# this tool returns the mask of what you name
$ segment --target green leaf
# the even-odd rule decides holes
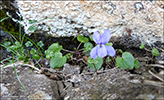
[[[16,41],[15,44],[16,46],[20,46],[21,45],[20,42]]]
[[[68,53],[64,56],[67,58],[68,61],[70,59],[72,55],[70,54],[72,53]]]
[[[139,48],[142,49],[144,48],[145,44],[141,44]]]
[[[31,53],[32,55],[36,53],[36,51],[33,47],[30,51],[30,55]]]
[[[6,41],[8,42],[4,42],[4,45],[7,47],[12,44],[11,43],[10,41]]]
[[[40,56],[36,54],[31,57],[34,59],[39,60],[40,58]]]
[[[150,52],[155,56],[159,56],[159,51],[155,48],[152,48],[154,49]]]
[[[110,62],[112,60],[109,58],[105,61]]]
[[[28,56],[26,56],[24,60],[25,64],[26,63],[29,61],[30,57]]]
[[[5,50],[7,50],[7,52],[12,52],[12,51],[11,47],[9,47]]]
[[[19,62],[20,61],[25,59],[21,56],[19,57],[18,58]]]
[[[46,55],[46,58],[49,59],[52,57],[50,55]]]
[[[127,69],[127,66],[123,66],[122,62],[122,58],[118,57],[116,59],[116,66],[117,66],[123,69]]]
[[[105,45],[110,46],[112,46],[114,44],[110,42],[110,43],[105,44]]]
[[[137,70],[140,66],[140,62],[137,60],[135,60],[134,62],[134,66]]]
[[[51,30],[50,26],[49,28],[48,26],[48,30]]]
[[[46,54],[46,58],[49,59],[51,59],[53,57],[62,57],[62,53],[60,52],[55,52],[55,54],[52,50],[51,52],[48,53],[50,54]]]
[[[36,22],[36,20],[29,20],[29,24],[32,24]]]
[[[93,47],[92,43],[88,42],[84,44],[85,50],[83,51],[90,51]]]
[[[40,41],[36,44],[40,47],[43,47],[44,45],[42,41]]]
[[[122,58],[118,57],[116,58],[116,62],[117,66],[118,66],[123,69],[128,69],[126,68],[133,69],[134,67],[134,58],[129,52],[125,52],[122,54]]]
[[[119,51],[120,53],[124,53],[123,52],[120,48]]]
[[[48,55],[50,53],[49,50],[45,50],[45,55]]]
[[[32,25],[32,26],[29,27],[28,30],[33,31],[37,31],[38,29],[38,27],[36,27]]]
[[[91,41],[95,41],[93,39],[93,35],[92,35],[89,37]]]
[[[62,50],[62,45],[61,47],[58,43],[53,43],[48,49],[49,52],[51,52],[51,51],[55,53],[56,52],[60,52],[61,48]]]
[[[12,50],[16,50],[17,48],[17,46],[13,45],[8,48],[8,49]]]
[[[81,35],[80,34],[77,38],[78,41],[84,43],[88,42],[90,40],[88,38]]]
[[[56,52],[50,51],[48,55],[51,57],[53,57],[55,53]]]
[[[62,53],[60,52],[56,52],[58,53],[54,53],[54,57],[62,57]]]
[[[99,70],[101,67],[103,63],[103,59],[98,56],[94,61],[91,57],[88,57],[87,62],[88,66],[93,69],[95,70],[93,63],[94,63],[97,70]]]
[[[30,42],[32,41],[28,41],[25,43],[26,47],[30,47],[34,45]]]
[[[63,57],[54,57],[51,59],[50,60],[50,67],[53,68],[59,68],[63,66],[66,62],[67,60],[65,56]]]

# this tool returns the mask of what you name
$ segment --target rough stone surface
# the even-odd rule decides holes
[[[19,83],[14,71],[13,66],[1,68],[1,77],[0,75],[1,81],[0,83],[1,87],[1,94],[0,96],[2,100],[11,100],[15,99],[20,100],[34,100],[39,99],[37,100],[43,99],[47,100],[62,99],[68,100],[85,99],[116,99],[120,100],[121,99],[125,100],[130,99],[135,99],[150,100],[154,99],[158,100],[164,98],[163,96],[164,92],[164,85],[162,82],[158,81],[153,81],[153,76],[146,71],[144,71],[144,67],[141,68],[140,71],[142,70],[142,75],[135,74],[131,74],[128,72],[124,70],[117,67],[103,71],[103,70],[98,71],[98,75],[92,70],[89,71],[90,67],[86,66],[84,71],[80,74],[79,75],[80,70],[80,66],[74,65],[74,66],[67,64],[65,64],[63,68],[64,69],[59,71],[65,76],[65,80],[60,81],[52,80],[52,74],[50,74],[54,71],[55,72],[60,70],[54,69],[49,69],[50,72],[45,73],[45,75],[43,74],[38,74],[34,73],[35,69],[29,73],[30,69],[29,67],[24,67],[16,66],[16,69],[20,79],[26,89],[26,91],[21,87],[20,83]],[[46,77],[48,76],[48,73],[50,77]]]
[[[145,84],[145,78],[148,77],[150,78],[150,75],[144,76],[145,75],[140,76],[140,75],[131,74],[121,69],[117,68],[112,68],[114,69],[110,69],[108,72],[97,75],[95,75],[91,78],[80,85],[75,87],[69,88],[67,91],[67,95],[65,96],[65,100],[87,99],[94,99],[103,100],[101,99],[110,100],[114,99],[117,100],[123,100],[140,99],[145,100],[160,99],[164,98],[162,95],[163,95],[163,91],[164,87],[162,85],[161,87],[150,85],[152,84]]]
[[[88,35],[96,31],[103,33],[105,29],[109,29],[111,32],[113,37],[122,37],[125,35],[132,37],[132,40],[136,40],[145,43],[153,44],[153,43],[158,41],[163,42],[163,24],[164,2],[162,1],[103,1],[99,2],[95,1],[27,1],[22,1],[18,0],[17,2],[20,12],[23,17],[23,24],[27,33],[31,34],[32,32],[27,29],[32,25],[27,22],[30,20],[35,20],[38,22],[33,25],[38,27],[38,29],[43,32],[48,32],[46,33],[52,34],[57,37],[60,36],[76,36],[80,34]]]
[[[13,100],[15,99],[20,100],[24,100],[28,99],[30,100],[43,99],[48,100],[53,99],[60,98],[57,90],[58,90],[57,84],[56,81],[52,80],[48,78],[44,75],[40,74],[35,74],[33,71],[29,72],[30,70],[30,68],[26,67],[17,67],[16,69],[20,79],[26,90],[24,90],[18,81],[13,67],[8,67],[6,68],[1,68],[1,77],[0,75],[1,83],[0,81],[1,89],[1,100]]]

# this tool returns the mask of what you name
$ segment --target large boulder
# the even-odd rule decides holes
[[[27,33],[30,34],[33,32],[28,30],[31,25],[28,20],[35,20],[38,22],[33,25],[38,27],[38,32],[41,32],[51,34],[56,37],[61,36],[76,36],[80,34],[89,35],[96,31],[103,33],[105,29],[109,29],[112,33],[112,37],[118,37],[129,36],[131,41],[127,43],[134,43],[134,47],[138,47],[138,44],[141,42],[144,43],[153,44],[158,41],[163,42],[163,23],[164,1],[27,1],[23,1],[17,0],[18,5],[20,13],[23,17],[23,24]],[[125,40],[127,37],[120,41],[125,42]],[[118,41],[118,39],[115,40]],[[137,42],[136,41],[141,41]]]

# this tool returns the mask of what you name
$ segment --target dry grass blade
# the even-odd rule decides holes
[[[155,77],[161,81],[164,82],[164,79],[161,78],[149,70],[148,72]]]
[[[148,64],[144,66],[148,66],[157,67],[164,68],[164,66],[159,64]]]
[[[144,80],[144,84],[154,85],[155,86],[164,87],[164,86],[163,82],[159,82],[148,80]]]
[[[16,67],[19,66],[25,66],[30,67],[38,71],[37,72],[37,73],[41,73],[42,71],[33,65],[22,63],[24,62],[19,61],[14,63]],[[11,64],[10,64],[2,68],[13,67],[13,63]],[[2,65],[0,65],[0,66],[4,66]]]

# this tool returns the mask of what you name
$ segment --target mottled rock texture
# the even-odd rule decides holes
[[[67,90],[67,95],[65,96],[65,100],[74,100],[78,99],[83,100],[87,99],[96,100],[94,99],[101,100],[122,100],[137,99],[148,100],[155,99],[159,100],[163,98],[163,95],[162,97],[164,87],[160,87],[151,85],[149,84],[145,84],[144,79],[144,78],[148,76],[150,77],[149,75],[142,77],[144,76],[139,75],[131,74],[121,69],[117,68],[112,68],[114,69],[110,69],[107,73],[103,73],[98,75],[94,75],[93,77],[88,80],[87,80],[81,85]]]
[[[126,35],[132,38],[132,40],[141,41],[142,43],[146,43],[153,44],[158,41],[163,42],[163,22],[164,2],[162,1],[107,1],[27,1],[23,1],[17,0],[18,7],[23,18],[24,25],[27,33],[31,34],[33,32],[27,31],[30,25],[28,22],[30,20],[35,20],[38,22],[33,25],[37,26],[40,31],[52,34],[57,37],[60,36],[76,36],[80,34],[87,35],[91,34],[96,31],[103,33],[105,29],[110,29],[113,37],[122,37]]]
[[[48,78],[44,75],[40,74],[36,74],[32,71],[30,71],[31,69],[27,67],[16,67],[17,72],[19,76],[20,80],[24,86],[26,90],[23,90],[23,89],[19,82],[17,78],[13,67],[11,66],[12,67],[2,68],[1,69],[1,73],[0,77],[1,79],[0,86],[1,84],[1,93],[0,98],[3,100],[27,100],[27,99],[31,100],[42,99],[47,100],[54,99],[58,99],[60,98],[57,89],[58,91],[58,87],[56,81],[52,80]]]

